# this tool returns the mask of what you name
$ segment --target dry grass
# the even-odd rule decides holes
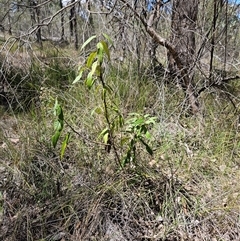
[[[27,112],[15,114],[2,110],[0,120],[0,220],[1,226],[0,239],[9,241],[50,240],[109,240],[113,241],[136,240],[157,240],[161,241],[186,240],[239,240],[240,226],[239,216],[240,210],[239,196],[240,191],[239,112],[239,95],[231,96],[235,108],[222,92],[214,94],[206,93],[202,98],[205,110],[201,118],[186,117],[182,114],[183,106],[181,92],[160,82],[153,82],[122,70],[110,74],[111,85],[116,89],[115,98],[124,114],[134,111],[153,114],[158,117],[158,123],[152,128],[154,156],[149,156],[141,148],[137,154],[137,163],[120,170],[112,153],[106,153],[98,138],[99,132],[105,125],[102,117],[91,113],[94,108],[100,104],[101,97],[98,91],[88,93],[82,83],[64,90],[54,87],[41,88],[38,109],[32,108]],[[53,149],[50,142],[53,122],[52,110],[56,95],[63,107],[66,120],[77,133],[72,133],[69,146],[63,159],[59,159],[59,148]],[[72,129],[65,125],[65,133]]]

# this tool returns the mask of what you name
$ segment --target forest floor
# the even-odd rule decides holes
[[[102,96],[98,86],[90,92],[82,83],[71,85],[75,77],[76,61],[71,61],[70,55],[64,56],[52,49],[44,55],[38,56],[37,61],[31,63],[31,68],[18,58],[18,64],[10,68],[12,74],[7,76],[15,86],[11,90],[14,95],[11,101],[17,109],[1,107],[0,115],[0,240],[9,241],[52,241],[107,240],[111,241],[142,240],[167,241],[184,240],[195,241],[240,240],[240,142],[239,123],[240,103],[239,82],[230,83],[225,89],[211,89],[201,94],[200,102],[202,110],[199,116],[185,115],[184,110],[184,95],[176,86],[155,79],[144,70],[142,75],[136,74],[135,68],[121,62],[116,68],[106,70],[106,80],[114,91],[114,101],[108,102],[117,106],[125,120],[134,113],[156,117],[156,123],[150,126],[149,146],[153,149],[153,156],[149,154],[140,142],[135,145],[136,151],[135,160],[129,162],[123,169],[118,163],[114,149],[107,150],[99,135],[106,126],[106,121],[102,114]],[[54,149],[51,141],[54,131],[54,122],[56,118],[53,111],[56,100],[61,103],[64,115],[64,127],[60,141]],[[130,140],[122,136],[127,133],[117,129],[114,138],[118,154],[124,157],[128,147],[125,143]],[[62,144],[67,133],[70,133],[70,139],[63,158],[61,156]],[[111,118],[117,112],[110,104]],[[24,67],[21,73],[18,68],[21,63]],[[21,97],[22,93],[27,100]]]
[[[199,153],[199,148],[189,144],[189,140],[180,144],[174,143],[171,151],[170,146],[157,149],[154,158],[147,158],[143,166],[136,167],[130,167],[120,172],[112,162],[111,155],[103,160],[104,151],[94,147],[92,142],[87,144],[91,153],[86,152],[84,157],[79,156],[74,149],[69,148],[67,156],[64,160],[60,160],[52,150],[47,150],[46,143],[33,143],[34,139],[28,125],[34,126],[35,123],[23,116],[12,116],[3,112],[0,122],[1,137],[0,150],[0,167],[1,183],[0,210],[1,236],[2,240],[117,240],[236,240],[240,239],[240,166],[239,149],[233,150],[237,152],[224,157],[219,149],[219,156]],[[183,128],[172,124],[171,129],[175,128],[192,138],[197,134],[189,133],[195,131]],[[181,148],[183,153],[177,153]],[[94,158],[96,163],[90,163]]]

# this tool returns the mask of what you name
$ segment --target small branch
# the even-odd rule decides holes
[[[240,76],[238,75],[234,76],[236,77],[223,78],[225,79],[218,80],[214,82],[213,83],[203,87],[197,92],[197,96],[198,96],[204,91],[207,89],[211,88],[212,87],[218,87],[222,85],[224,83],[228,83],[229,81],[236,80],[240,79]]]
[[[231,77],[220,80],[220,82],[226,83],[232,80],[240,79],[240,76],[238,75],[234,76],[236,77]]]
[[[104,91],[103,97],[103,101],[105,114],[105,118],[108,126],[109,132],[109,137],[110,143],[109,143],[105,146],[109,146],[109,145],[113,147],[114,153],[117,159],[118,163],[122,169],[122,166],[120,158],[118,154],[117,149],[115,145],[114,137],[111,128],[111,123],[109,119],[108,106],[106,100],[106,91]],[[103,79],[102,70],[102,66],[100,66],[100,81],[102,85],[102,86],[104,89],[106,85]]]
[[[88,141],[89,142],[100,145],[105,146],[106,146],[108,145],[101,142],[98,142],[91,140],[82,134],[77,131],[65,120],[64,121],[67,125],[72,131],[83,139]]]
[[[108,12],[98,11],[92,11],[87,9],[88,12],[92,14],[103,14],[108,15],[112,13],[116,6],[117,2],[116,0],[114,4],[114,5]]]
[[[59,10],[51,16],[49,17],[47,17],[41,20],[41,23],[39,23],[31,27],[27,33],[20,36],[20,37],[24,37],[28,36],[32,34],[40,28],[40,27],[47,26],[54,20],[54,18],[67,9],[72,7],[81,1],[79,0],[75,2],[69,4],[63,8]],[[38,7],[44,4],[41,4],[33,7]]]

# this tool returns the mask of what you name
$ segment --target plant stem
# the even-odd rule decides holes
[[[117,161],[121,168],[122,168],[122,166],[120,158],[118,154],[114,139],[113,133],[112,132],[111,123],[109,119],[108,107],[106,97],[106,93],[105,88],[106,90],[106,85],[103,78],[102,70],[102,66],[100,64],[100,74],[99,78],[101,83],[103,87],[103,96],[104,112],[105,117],[108,127],[109,131],[109,135],[110,145],[113,147],[114,153],[116,157]]]

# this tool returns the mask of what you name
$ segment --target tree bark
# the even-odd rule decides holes
[[[30,12],[32,23],[32,25],[38,25],[38,27],[36,31],[36,35],[37,41],[42,47],[42,38],[41,34],[40,19],[40,8],[36,6],[39,4],[33,0],[29,0]]]
[[[176,58],[171,51],[168,51],[169,68],[169,72],[174,76],[178,78],[178,80],[182,87],[186,96],[187,104],[190,108],[192,113],[196,113],[199,112],[199,105],[195,91],[194,84],[194,76],[195,54],[196,50],[195,35],[199,0],[191,0],[187,1],[183,0],[174,0],[172,10],[171,36],[170,41],[176,52],[177,58],[181,60],[182,66],[177,63]]]
[[[36,34],[37,38],[37,42],[42,46],[42,38],[41,34],[40,19],[40,8],[38,7],[36,7],[36,12],[37,20],[38,28]]]
[[[78,47],[78,38],[77,23],[76,8],[75,3],[70,9],[70,15],[69,19],[70,23],[70,35],[73,36],[74,36],[74,41],[75,49],[78,49],[79,45]],[[76,0],[71,0],[71,3],[74,3],[75,1]]]
[[[64,40],[65,35],[64,22],[64,13],[62,10],[61,15],[61,40]],[[59,3],[60,9],[63,9],[63,5],[62,0],[59,0]]]
[[[72,6],[70,9],[69,23],[70,31],[70,36],[72,37],[74,34],[74,25],[73,21],[74,23],[74,18],[75,6]],[[71,0],[71,3],[74,3],[75,1],[76,0]]]
[[[148,19],[148,23],[147,23],[149,27],[152,27],[156,29],[160,18],[160,10],[163,5],[163,1],[161,0],[156,0],[156,1],[152,7],[151,5],[150,14],[150,15]],[[157,60],[156,54],[157,46],[158,48],[158,44],[155,39],[151,39],[149,45],[149,55],[151,63],[153,69],[159,64]]]

